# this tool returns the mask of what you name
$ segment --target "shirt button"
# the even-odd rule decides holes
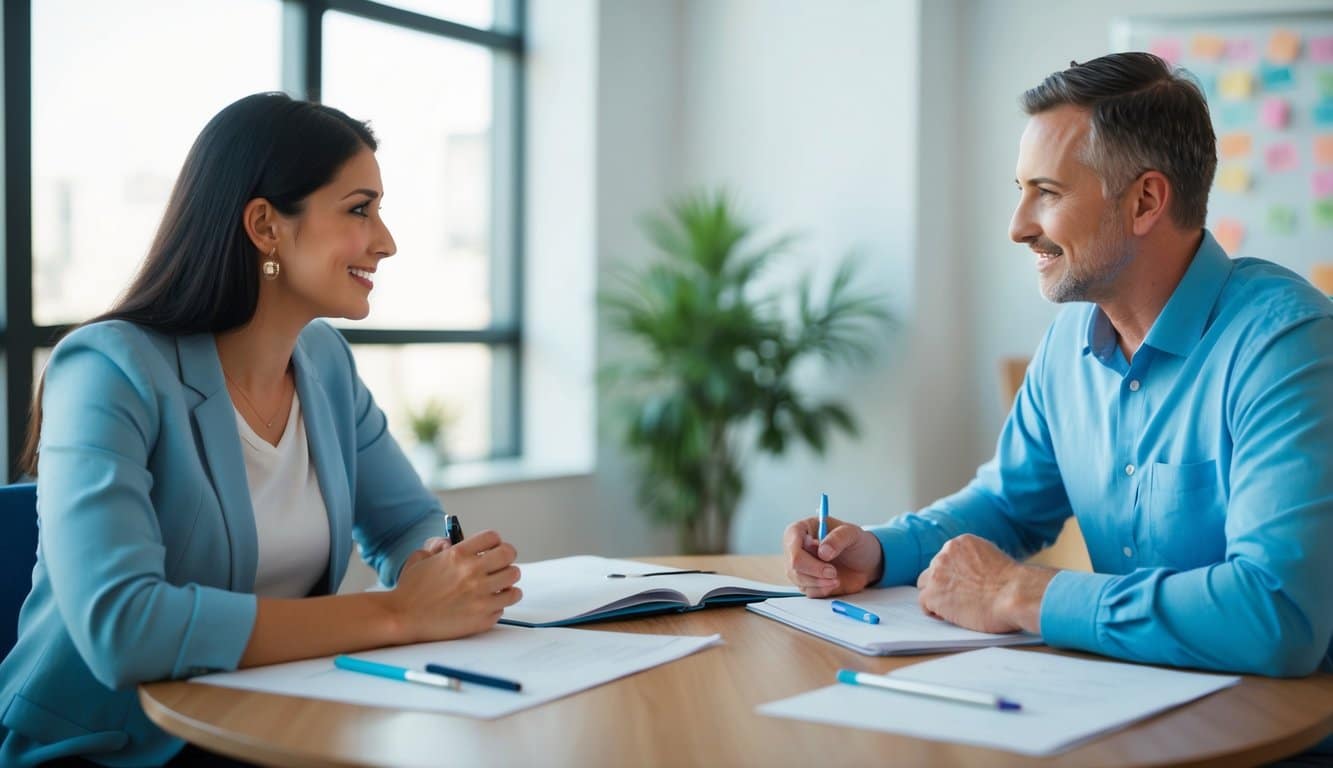
[[[1135,465],[1131,464],[1126,465],[1124,470],[1126,475],[1131,476],[1135,473]]]
[[[1128,385],[1130,390],[1133,392],[1137,392],[1140,388],[1141,384],[1140,384],[1139,380],[1131,380]]]
[[[1130,547],[1126,546],[1121,549],[1125,557],[1133,557],[1133,551]]]

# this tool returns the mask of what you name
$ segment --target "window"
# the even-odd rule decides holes
[[[77,0],[42,0],[32,5],[32,185],[32,297],[34,322],[40,326],[73,325],[110,306],[146,252],[189,146],[208,119],[234,99],[259,91],[281,90],[281,4],[276,0],[237,0],[228,3],[137,0],[100,4]],[[183,29],[209,29],[210,35],[181,35]],[[245,56],[233,55],[241,45],[252,53]]]
[[[408,443],[407,414],[435,401],[454,417],[447,450],[454,460],[517,454],[520,331],[518,254],[522,61],[522,0],[285,0],[122,0],[112,4],[79,0],[6,0],[4,11],[5,286],[3,324],[6,403],[7,459],[12,472],[23,439],[31,390],[52,342],[71,326],[108,308],[145,254],[188,146],[211,115],[242,95],[273,89],[322,100],[372,124],[382,142],[379,155],[385,183],[385,215],[399,250],[381,269],[367,320],[339,325],[354,349],[362,373],[400,440]]]

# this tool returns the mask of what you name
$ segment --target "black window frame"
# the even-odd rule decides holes
[[[366,0],[282,0],[284,19],[283,53],[284,67],[296,62],[304,98],[318,100],[322,89],[323,15],[331,10],[379,23],[476,45],[513,57],[512,82],[506,84],[513,101],[505,110],[513,116],[509,146],[511,234],[512,321],[479,329],[391,329],[339,328],[350,344],[360,345],[479,344],[507,353],[512,370],[505,378],[504,405],[492,407],[503,412],[502,430],[493,429],[491,459],[520,456],[522,431],[523,221],[525,106],[526,0],[508,0],[511,31],[478,28]],[[37,350],[52,347],[72,325],[36,325],[33,318],[32,89],[31,0],[4,0],[3,23],[3,201],[5,209],[0,324],[0,348],[3,352],[4,427],[6,436],[6,462],[11,480],[21,477],[17,464],[25,441],[35,374],[33,360]]]

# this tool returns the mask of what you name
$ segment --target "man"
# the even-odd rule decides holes
[[[867,529],[835,522],[821,543],[814,518],[795,522],[785,531],[789,578],[811,597],[847,594],[872,586],[917,584],[924,611],[981,632],[1039,632],[1048,644],[1143,662],[1277,676],[1299,676],[1333,663],[1333,304],[1294,273],[1263,260],[1230,260],[1203,226],[1217,155],[1207,107],[1198,87],[1149,53],[1108,55],[1054,74],[1022,96],[1029,120],[1020,142],[1017,170],[1019,197],[1009,235],[1034,251],[1041,292],[1051,301],[1068,303],[1039,346],[991,459],[966,488],[913,514]],[[1058,571],[1017,562],[1052,542],[1070,513],[1080,522],[1096,573]]]

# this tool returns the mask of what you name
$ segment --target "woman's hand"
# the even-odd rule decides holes
[[[515,564],[516,548],[502,540],[498,533],[488,530],[467,538],[452,547],[446,539],[431,538],[407,559],[395,589],[384,594],[403,631],[403,644],[457,638],[488,630],[499,620],[504,608],[518,602],[523,593],[515,585],[521,575]]]
[[[402,572],[412,565],[432,555],[437,554],[451,546],[449,540],[443,537],[430,537],[423,543],[422,547],[411,553],[405,561],[400,571],[400,579]]]

